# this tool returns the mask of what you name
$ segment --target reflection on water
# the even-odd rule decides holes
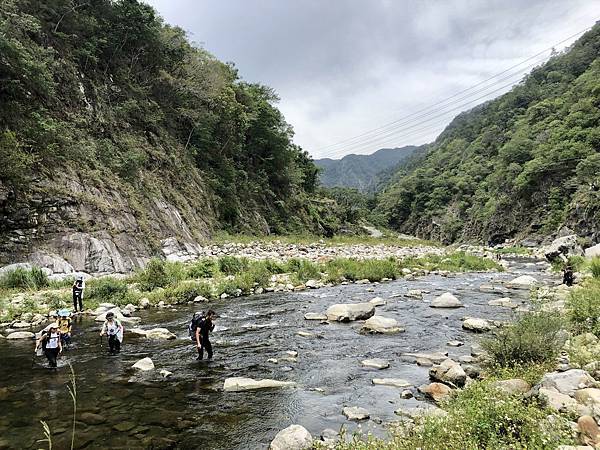
[[[33,343],[5,342],[0,348],[0,404],[3,410],[0,420],[0,448],[41,448],[46,444],[35,442],[44,437],[39,420],[46,420],[52,429],[54,448],[69,448],[72,407],[67,388],[69,378],[68,361],[77,373],[78,399],[76,448],[163,448],[248,449],[265,448],[278,430],[292,423],[302,424],[316,437],[325,428],[338,429],[344,423],[351,431],[355,425],[346,421],[341,412],[344,406],[362,406],[369,410],[374,420],[361,426],[378,434],[385,432],[377,422],[395,420],[394,409],[416,406],[417,399],[401,400],[398,388],[371,385],[374,377],[404,378],[417,386],[427,381],[427,370],[401,358],[403,351],[448,351],[452,357],[468,354],[474,335],[461,330],[461,318],[466,315],[501,320],[509,319],[513,312],[505,308],[489,307],[486,302],[505,294],[479,292],[479,285],[514,278],[513,274],[467,274],[450,277],[431,276],[412,281],[401,280],[377,285],[347,285],[294,294],[276,294],[218,301],[206,306],[218,311],[220,315],[214,335],[215,359],[211,362],[197,362],[187,332],[187,323],[196,307],[179,306],[176,310],[140,311],[143,327],[164,326],[179,336],[175,341],[149,341],[126,334],[122,353],[116,357],[107,355],[97,333],[99,325],[88,318],[77,318],[74,324],[73,346],[60,361],[58,371],[48,371],[43,357],[32,360]],[[407,332],[392,336],[365,336],[358,334],[359,323],[326,325],[302,319],[306,312],[321,312],[334,303],[368,300],[376,296],[386,298],[387,305],[376,308],[379,314],[397,319]],[[297,388],[243,393],[225,393],[220,390],[224,379],[232,376],[244,376],[297,382]],[[427,300],[446,291],[455,292],[467,307],[455,310],[436,310],[428,307]],[[157,370],[149,374],[137,374],[129,367],[146,355],[152,358]],[[383,372],[361,367],[360,360],[374,357],[389,359],[391,366]],[[409,289],[426,289],[430,291],[422,301],[392,296],[405,293]],[[518,274],[534,272],[539,268],[520,263],[517,267]],[[468,344],[454,349],[445,344],[451,340],[460,340]],[[286,360],[288,350],[298,350],[297,362]],[[174,372],[172,377],[164,380],[159,373],[160,368]],[[301,328],[317,335],[309,338],[296,335]],[[271,358],[279,359],[278,364],[267,362]]]

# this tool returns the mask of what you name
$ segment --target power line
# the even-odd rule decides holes
[[[512,66],[486,79],[481,81],[470,87],[462,90],[450,96],[427,107],[421,109],[396,120],[347,139],[321,147],[316,150],[322,150],[328,148],[334,147],[357,140],[358,138],[365,137],[368,139],[375,136],[368,136],[372,134],[381,134],[379,132],[399,123],[431,109],[435,107],[443,104],[490,81],[536,58],[544,54],[565,42],[583,33],[592,27],[588,27],[585,29],[577,32],[555,44],[527,58],[519,63]],[[447,107],[452,105],[447,105],[443,107]]]
[[[450,108],[444,111],[447,108],[457,104],[459,101],[466,100],[473,95],[484,92],[496,86],[492,85],[475,91],[468,95],[459,98],[438,110],[432,110],[428,112],[414,117],[378,134],[360,139],[345,146],[341,149],[325,153],[322,157],[327,157],[347,152],[373,143],[415,127],[424,123],[430,122],[433,119],[441,117],[449,113],[473,103],[510,86],[514,85],[515,80],[501,86],[478,97],[461,104],[457,107]],[[523,77],[528,69],[538,64],[539,61],[521,69],[521,72],[499,79],[496,83],[510,79],[516,76]],[[419,120],[429,117],[429,119]]]

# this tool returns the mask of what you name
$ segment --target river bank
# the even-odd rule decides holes
[[[362,429],[384,438],[387,425],[399,420],[398,412],[433,406],[417,388],[428,381],[430,367],[417,364],[415,354],[446,355],[457,361],[469,357],[479,334],[462,326],[466,315],[501,323],[515,318],[515,309],[488,304],[508,295],[521,307],[527,307],[529,290],[508,288],[513,279],[528,274],[542,281],[553,278],[545,272],[547,266],[528,260],[508,261],[510,270],[421,275],[374,283],[352,283],[294,292],[274,292],[230,299],[211,298],[202,307],[215,309],[220,315],[214,337],[215,362],[198,365],[185,328],[197,304],[135,311],[145,329],[165,327],[177,336],[170,340],[149,339],[126,332],[124,348],[119,358],[106,357],[97,337],[98,322],[79,315],[74,323],[74,347],[65,353],[58,372],[49,376],[41,359],[32,365],[30,341],[14,341],[0,347],[0,357],[4,362],[0,375],[6,386],[3,399],[9,407],[0,422],[0,433],[12,448],[37,448],[35,441],[43,436],[38,420],[48,420],[56,449],[70,438],[69,416],[73,413],[64,384],[68,376],[67,361],[76,370],[79,396],[76,441],[78,448],[165,448],[247,449],[268,447],[277,432],[293,423],[302,424],[316,437],[326,429],[340,430],[342,425],[351,433]],[[305,319],[307,313],[325,314],[333,305],[370,303],[376,298],[375,316],[396,320],[403,333],[360,333],[367,321],[337,322]],[[291,387],[241,392],[223,391],[225,380],[243,376],[255,380],[271,379],[295,384]],[[432,308],[433,300],[450,291],[464,306],[457,308]],[[345,418],[343,409],[360,406],[368,410],[371,418],[358,422]],[[142,373],[130,367],[146,356],[153,360],[156,369]],[[390,364],[384,369],[365,366],[363,360],[384,359]],[[408,387],[372,383],[374,379],[406,380]],[[400,393],[409,389],[413,397],[401,398]],[[164,379],[160,370],[173,373]]]
[[[117,274],[94,277],[88,274],[80,274],[88,280],[84,297],[85,309],[92,310],[105,302],[123,307],[128,305],[132,308],[162,307],[191,302],[200,303],[212,298],[225,298],[272,292],[289,292],[315,288],[342,283],[361,282],[376,282],[395,279],[399,277],[414,277],[434,273],[480,270],[502,270],[502,266],[494,260],[461,252],[450,252],[445,249],[436,248],[434,253],[429,253],[430,248],[403,249],[405,257],[397,259],[398,249],[392,249],[388,254],[378,246],[371,251],[371,255],[386,255],[385,259],[329,257],[317,262],[302,258],[267,259],[224,255],[203,258],[187,262],[152,259],[144,269],[129,275]],[[25,266],[6,267],[0,278],[0,327],[25,329],[40,324],[51,310],[68,307],[71,303],[71,285],[75,276],[71,275],[55,279],[43,269]],[[227,248],[248,248],[236,246]]]

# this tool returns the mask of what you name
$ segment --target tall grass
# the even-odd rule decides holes
[[[580,286],[572,290],[566,303],[569,319],[575,333],[580,333],[591,332],[600,338],[600,279],[593,278],[588,280]]]
[[[595,279],[600,279],[600,256],[596,256],[590,260],[589,265],[592,274]]]
[[[38,267],[33,267],[30,269],[19,267],[6,273],[0,277],[0,287],[7,289],[39,290],[49,285],[48,277],[44,271]]]

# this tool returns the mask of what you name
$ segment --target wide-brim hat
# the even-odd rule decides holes
[[[49,325],[48,329],[52,329],[54,328],[58,329],[59,327],[59,326],[57,322],[54,322]]]
[[[59,311],[58,311],[57,315],[60,316],[65,317],[69,317],[67,316],[71,315],[71,311],[68,309],[63,309]]]

